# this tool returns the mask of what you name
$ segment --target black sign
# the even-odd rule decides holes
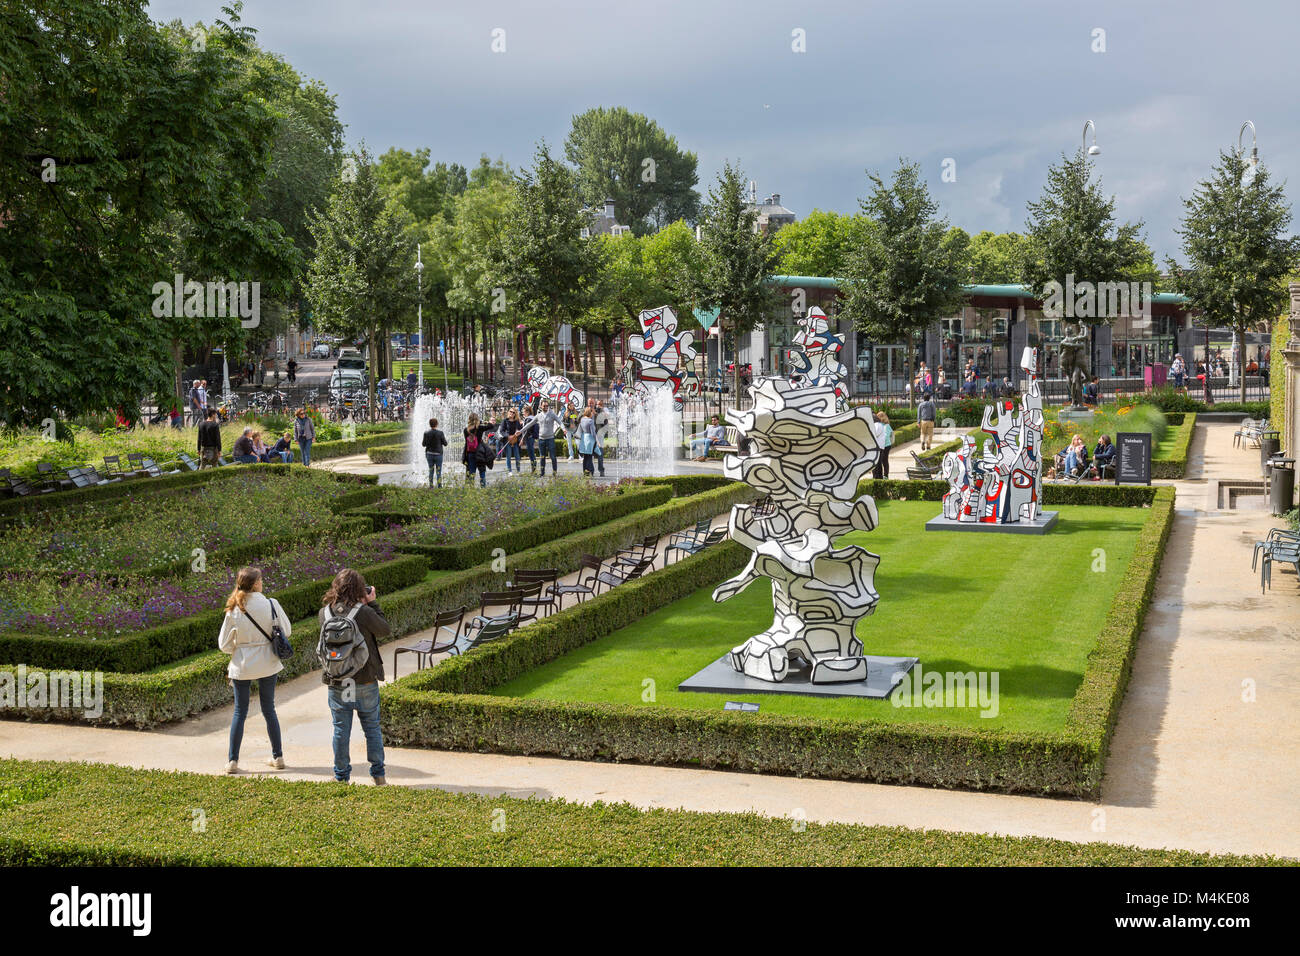
[[[1151,485],[1152,434],[1148,433],[1117,433],[1116,438],[1116,467],[1115,476],[1116,484],[1127,483]]]

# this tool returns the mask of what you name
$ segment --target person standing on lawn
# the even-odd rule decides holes
[[[295,439],[299,445],[301,460],[304,467],[309,467],[311,463],[311,448],[315,438],[314,422],[303,407],[297,411],[294,428]]]
[[[325,672],[321,680],[328,688],[328,700],[333,726],[334,777],[336,781],[347,783],[351,775],[350,740],[354,712],[360,721],[366,744],[366,753],[374,786],[386,785],[383,742],[380,721],[379,682],[386,678],[378,643],[391,636],[391,628],[379,607],[375,587],[367,585],[362,575],[354,569],[344,568],[335,577],[329,589],[323,597],[319,618],[323,635],[328,621],[349,618],[363,641],[366,653],[364,663],[347,677],[333,679]]]
[[[220,427],[216,420],[218,413],[214,410],[206,412],[206,419],[199,425],[197,439],[197,449],[200,460],[200,468],[215,467],[219,465],[222,451],[222,441]]]
[[[882,410],[876,414],[876,423],[872,428],[881,453],[873,470],[873,478],[880,479],[889,479],[889,455],[893,442],[893,429],[889,422],[886,412]]]
[[[461,459],[467,470],[466,481],[471,484],[477,471],[480,487],[486,487],[486,471],[489,462],[495,460],[495,454],[488,442],[488,435],[495,430],[495,425],[481,423],[477,413],[471,411],[463,436],[465,443]]]
[[[284,769],[281,732],[275,708],[275,691],[278,675],[284,668],[273,648],[271,638],[273,627],[280,626],[286,638],[291,635],[291,622],[278,601],[263,594],[262,571],[254,567],[243,567],[237,573],[235,586],[225,605],[225,614],[218,640],[219,649],[231,657],[227,671],[234,694],[235,704],[230,728],[226,774],[239,773],[238,763],[246,719],[249,710],[251,683],[257,681],[261,711],[266,724],[271,750],[267,764],[276,769]]]

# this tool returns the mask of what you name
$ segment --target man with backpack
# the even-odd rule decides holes
[[[375,786],[386,785],[380,714],[379,682],[386,679],[378,642],[391,635],[391,629],[377,603],[375,588],[367,585],[358,570],[345,568],[338,573],[323,598],[319,618],[321,627],[317,653],[323,668],[322,681],[328,688],[328,700],[333,722],[334,773],[336,781],[347,783],[351,777],[350,740],[353,712],[358,716],[366,742],[366,753]]]

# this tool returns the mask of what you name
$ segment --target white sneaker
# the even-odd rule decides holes
[[[283,757],[272,757],[267,759],[267,765],[275,769],[279,769],[281,770],[285,768],[285,763]]]
[[[235,774],[239,772],[238,763],[234,760],[230,760],[226,766],[225,771],[228,774]]]

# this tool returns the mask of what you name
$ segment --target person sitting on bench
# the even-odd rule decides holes
[[[246,463],[255,463],[259,460],[255,453],[252,438],[253,429],[250,425],[244,429],[242,434],[235,442],[232,449],[232,459],[237,462]]]
[[[691,439],[691,445],[692,457],[697,461],[706,461],[708,451],[715,446],[725,445],[725,428],[720,424],[718,416],[714,415],[711,419],[710,424],[706,429],[704,437]]]

